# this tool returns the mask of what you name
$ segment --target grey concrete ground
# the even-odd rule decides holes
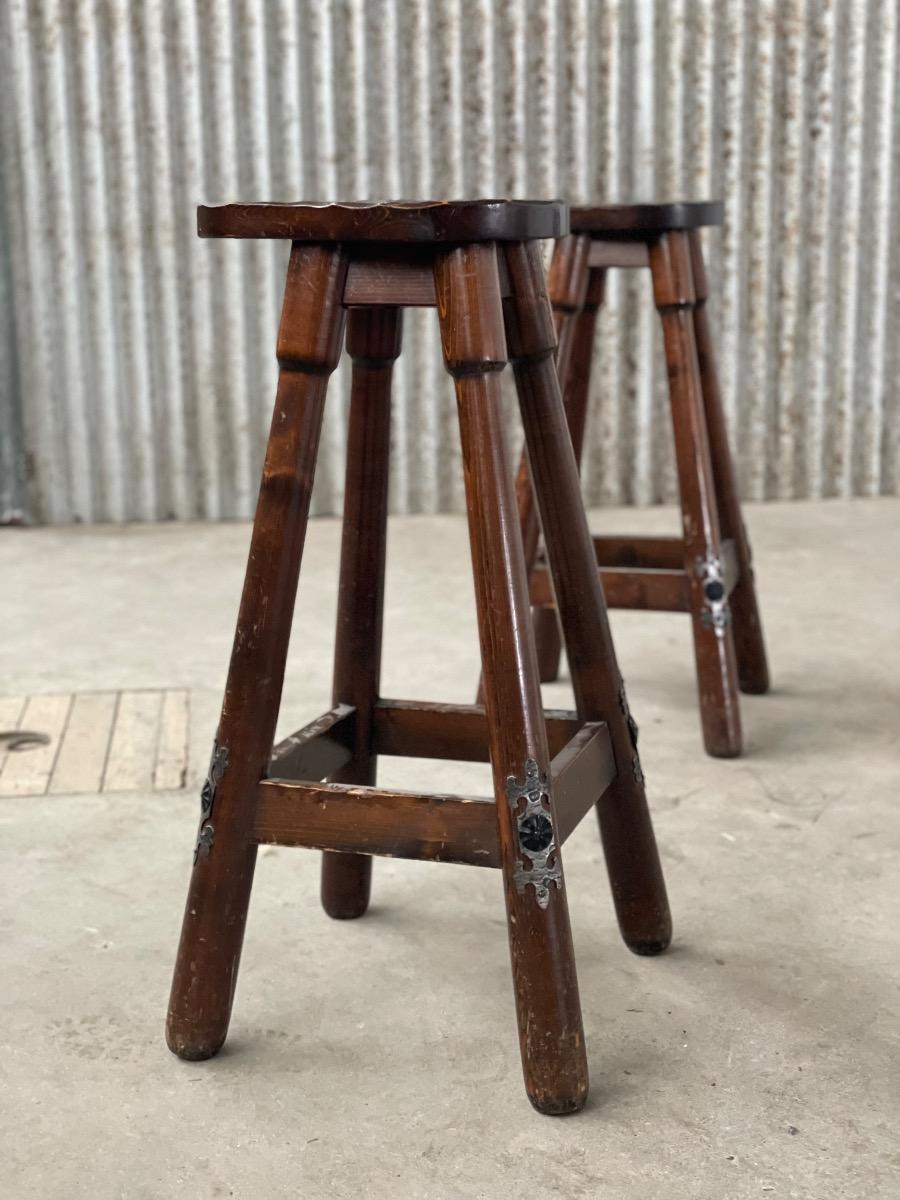
[[[331,923],[317,906],[317,855],[272,848],[261,853],[230,1042],[216,1061],[185,1065],[165,1050],[162,1025],[198,810],[195,786],[187,793],[2,801],[2,1195],[11,1199],[214,1197],[589,1198],[897,1197],[898,788],[899,503],[884,501],[763,506],[749,510],[775,684],[771,696],[744,698],[745,758],[712,762],[700,750],[687,619],[674,615],[615,614],[614,627],[636,717],[676,923],[673,951],[656,961],[632,957],[617,938],[594,822],[586,819],[566,848],[566,867],[592,1076],[590,1107],[576,1118],[544,1119],[530,1109],[521,1086],[499,876],[472,868],[378,861],[371,913],[361,922]],[[193,775],[205,767],[228,653],[249,530],[242,525],[0,532],[0,691],[9,694],[150,686],[191,688]],[[456,518],[402,518],[391,524],[384,694],[469,701],[476,672],[474,618],[464,522]],[[311,527],[286,695],[285,732],[328,706],[338,524],[322,520]],[[386,762],[382,779],[443,790],[486,786],[483,767]],[[672,528],[671,512],[594,513],[594,526],[611,530]],[[567,703],[567,685],[546,689],[549,703]]]

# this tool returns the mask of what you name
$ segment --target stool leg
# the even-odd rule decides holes
[[[188,1060],[204,1059],[216,1053],[226,1039],[256,858],[256,845],[251,841],[257,783],[265,774],[274,738],[328,378],[338,359],[343,324],[342,293],[347,264],[338,248],[297,244],[292,248],[278,342],[279,380],[236,632],[209,779],[204,789],[202,815],[171,993],[166,1037],[171,1051]]]
[[[565,313],[552,266],[547,287],[561,341],[557,356],[557,366],[567,419],[577,464],[580,470],[583,449],[597,313],[603,301],[606,271],[602,269],[586,269],[587,287],[580,307],[576,312]],[[549,608],[535,608],[534,613],[535,636],[542,683],[557,680],[562,642],[557,612]],[[564,351],[563,336],[568,337],[569,347]]]
[[[724,592],[724,575],[720,527],[694,331],[695,302],[688,235],[679,231],[664,235],[649,248],[655,301],[662,323],[669,380],[684,535],[685,567],[689,580],[702,727],[707,753],[717,757],[735,757],[742,751],[735,652],[727,597]]]
[[[372,751],[372,720],[380,679],[388,493],[392,368],[400,350],[402,313],[395,307],[351,309],[348,317],[346,348],[353,361],[334,672],[333,702],[353,705],[356,710],[356,751],[353,759],[330,778],[335,782],[374,786],[376,779],[376,759]],[[324,852],[322,861],[321,898],[325,911],[333,918],[346,919],[362,916],[369,904],[372,864],[370,855]]]
[[[756,594],[750,546],[742,516],[719,388],[714,353],[707,312],[708,291],[699,231],[692,231],[690,237],[695,295],[694,324],[709,444],[723,539],[733,539],[740,576],[729,598],[740,688],[746,693],[761,694],[769,690],[769,671]]]
[[[589,1083],[570,926],[559,847],[555,845],[553,804],[547,786],[549,759],[529,610],[526,572],[503,433],[499,373],[506,360],[496,249],[491,243],[481,243],[443,251],[436,260],[435,280],[445,362],[455,379],[482,656],[484,694],[490,742],[514,984],[525,1085],[532,1104],[542,1113],[561,1114],[582,1108]],[[546,837],[537,860],[524,850],[518,833],[530,790]]]
[[[629,714],[624,687],[619,673],[595,557],[582,499],[574,451],[565,419],[552,352],[554,337],[550,322],[539,254],[534,244],[508,244],[505,255],[513,294],[506,306],[506,333],[514,368],[530,463],[580,719],[607,721],[618,768],[617,778],[598,803],[598,818],[619,926],[626,944],[637,954],[655,954],[665,949],[671,938],[671,920],[665,886],[644,789],[644,781],[637,750],[637,728]]]

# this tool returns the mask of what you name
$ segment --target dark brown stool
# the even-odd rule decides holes
[[[649,268],[664,336],[682,513],[683,537],[598,537],[593,540],[608,607],[687,612],[691,613],[703,735],[707,753],[719,757],[738,756],[742,747],[738,690],[756,694],[768,691],[769,675],[752,571],[750,546],[741,513],[718,385],[706,308],[707,286],[698,229],[723,222],[721,202],[572,208],[570,236],[557,242],[550,269],[549,290],[559,336],[558,367],[577,461],[581,461],[596,317],[603,300],[606,271],[611,268]],[[537,521],[527,482],[527,462],[523,455],[518,488],[533,602],[537,646],[542,682],[557,678],[561,644],[547,564],[538,554]]]
[[[670,916],[636,748],[636,736],[615,658],[554,364],[556,339],[536,240],[566,233],[566,208],[558,203],[486,202],[346,205],[238,204],[199,209],[200,236],[289,239],[292,244],[277,350],[280,375],[226,690],[207,782],[167,1024],[169,1048],[188,1061],[213,1056],[226,1038],[258,845],[270,843],[323,849],[322,902],[331,917],[359,917],[368,907],[372,854],[500,867],[503,875],[522,1056],[528,1096],[542,1113],[569,1113],[583,1106],[589,1082],[561,857],[561,844],[595,803],[618,919],[627,946],[639,954],[657,954],[670,942]],[[460,706],[382,699],[379,692],[392,364],[400,352],[401,306],[437,305],[446,367],[456,382],[486,706]],[[328,378],[338,362],[348,309],[346,344],[353,370],[332,710],[272,749]],[[529,610],[527,576],[501,419],[500,370],[512,359],[562,627],[573,675],[577,712],[543,712]],[[373,786],[379,754],[492,762],[494,799],[408,793]]]

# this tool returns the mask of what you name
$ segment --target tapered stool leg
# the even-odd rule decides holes
[[[506,303],[506,328],[510,357],[513,362],[532,475],[571,673],[578,714],[583,721],[607,721],[617,766],[617,777],[598,804],[598,817],[618,921],[625,943],[637,954],[655,954],[666,948],[671,938],[671,920],[663,876],[646,799],[637,746],[637,729],[629,714],[623,683],[619,674],[592,543],[581,496],[575,456],[566,421],[552,355],[554,339],[539,256],[534,245],[511,243],[504,248],[513,296]]]
[[[562,329],[568,330],[569,346],[564,355],[561,347],[557,354],[557,366],[567,420],[579,470],[583,451],[597,313],[603,302],[606,272],[602,269],[588,269],[585,265],[584,272],[587,283],[578,310],[566,315],[560,324],[560,314],[565,314],[564,297],[552,268],[548,279],[548,291],[559,335]],[[557,613],[552,609],[539,607],[534,610],[535,635],[542,682],[551,682],[557,678],[562,644]]]
[[[372,786],[376,781],[376,758],[372,751],[372,725],[380,678],[388,493],[392,369],[401,347],[401,312],[396,307],[351,309],[347,327],[346,349],[353,361],[333,691],[333,702],[354,706],[356,749],[353,759],[331,777],[331,781]],[[360,917],[368,907],[372,867],[371,856],[325,851],[322,862],[321,899],[326,912],[335,919]]]
[[[591,241],[589,237],[569,234],[555,243],[550,269],[550,290],[555,299],[553,315],[557,338],[556,360],[558,373],[561,379],[568,377],[571,356],[579,351],[576,345],[579,313],[584,303],[590,273],[588,263]],[[537,559],[540,533],[538,513],[534,500],[529,470],[527,451],[523,446],[516,478],[516,495],[527,571],[529,576]],[[555,609],[537,606],[532,614],[541,682],[552,682],[558,678],[561,642]],[[478,700],[483,702],[483,692],[479,687]],[[583,435],[584,418],[582,414],[580,426]]]
[[[527,1094],[538,1111],[551,1114],[578,1111],[587,1096],[588,1076],[570,925],[549,780],[549,759],[529,611],[526,572],[502,430],[501,397],[498,371],[506,361],[496,250],[490,242],[455,248],[437,257],[435,279],[445,362],[456,384],[483,668],[483,680],[522,1059]]]
[[[669,382],[682,513],[685,570],[688,574],[702,726],[707,753],[719,757],[734,757],[741,753],[741,731],[737,689],[737,671],[722,553],[722,541],[694,330],[694,296],[690,244],[686,233],[678,231],[665,234],[649,248],[655,301],[662,323]]]
[[[708,290],[699,231],[690,232],[693,277],[696,299],[694,323],[706,421],[722,537],[733,540],[740,577],[729,598],[740,688],[746,693],[763,694],[769,689],[769,670],[756,594],[750,545],[742,517],[720,392],[707,311]]]
[[[306,528],[328,376],[338,361],[343,323],[341,300],[346,264],[339,248],[296,243],[291,254],[277,350],[280,375],[234,644],[209,778],[204,788],[201,820],[171,994],[166,1037],[171,1050],[185,1059],[204,1059],[216,1053],[226,1038],[236,981],[257,850],[251,839],[257,783],[265,773],[272,746],[281,694],[292,615]]]

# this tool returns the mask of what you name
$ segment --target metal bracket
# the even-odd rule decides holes
[[[645,778],[642,768],[638,751],[638,744],[639,728],[631,713],[626,694],[624,680],[620,678],[618,697],[619,706],[625,717],[634,753],[631,762],[633,776],[639,785],[644,785]]]
[[[228,751],[226,747],[219,747],[216,739],[214,741],[208,774],[201,791],[201,814],[194,856],[195,864],[200,857],[208,857],[214,840],[214,827],[211,822],[217,787],[223,776],[228,762]]]
[[[695,573],[701,581],[705,604],[701,612],[701,621],[704,627],[713,630],[717,637],[723,637],[731,618],[723,563],[720,557],[707,550],[705,557],[698,556],[695,561]]]
[[[557,848],[550,807],[549,785],[534,759],[527,759],[524,766],[524,781],[520,784],[514,776],[507,776],[506,792],[512,814],[517,823],[518,841],[522,853],[517,862],[513,877],[518,894],[523,895],[528,884],[533,885],[537,904],[542,909],[547,909],[550,899],[550,884],[562,887],[562,869],[557,857]],[[520,809],[520,803],[524,799],[524,807]]]

